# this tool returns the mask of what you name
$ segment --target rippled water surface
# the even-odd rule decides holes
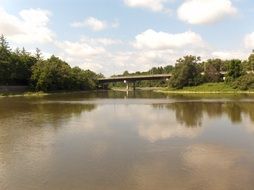
[[[44,97],[0,98],[0,190],[167,190],[241,190],[254,190],[254,97],[241,95],[242,96],[167,96],[146,91],[127,94],[123,92],[109,92],[53,95]]]

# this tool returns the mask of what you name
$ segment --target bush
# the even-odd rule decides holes
[[[254,89],[254,74],[250,73],[252,74],[247,74],[240,77],[234,82],[232,84],[233,87],[241,90],[249,90]]]

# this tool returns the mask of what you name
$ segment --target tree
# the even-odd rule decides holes
[[[36,54],[32,55],[23,48],[21,49],[18,48],[14,51],[11,50],[8,43],[3,35],[0,38],[0,85],[30,85],[33,89],[37,91],[41,90],[43,91],[66,90],[83,90],[94,89],[97,85],[96,81],[98,77],[95,73],[89,70],[83,70],[77,67],[72,69],[66,62],[54,56],[46,60],[44,60],[39,49],[36,49]]]
[[[32,78],[31,76],[32,84],[33,88],[37,91],[48,91],[63,90],[67,90],[71,88],[71,77],[70,79],[71,73],[71,69],[69,65],[65,62],[54,56],[50,56],[52,57],[45,61],[39,61],[34,65],[33,69]]]
[[[35,56],[37,60],[41,60],[42,58],[42,54],[40,49],[36,48],[36,51]]]
[[[248,58],[249,71],[252,71],[253,72],[254,71],[254,52],[249,56],[249,58]],[[254,50],[253,50],[254,51]]]
[[[43,60],[38,60],[36,64],[33,67],[31,80],[32,88],[37,91],[46,91],[69,90],[86,90],[95,89],[97,85],[96,81],[98,77],[95,73],[89,70],[83,70],[78,67],[71,68],[67,63],[60,59],[54,56],[45,61]]]
[[[11,69],[10,78],[11,84],[18,85],[29,85],[30,80],[32,73],[32,67],[37,61],[37,59],[29,53],[23,48],[21,51],[18,49],[14,52],[12,52],[11,59]]]
[[[235,88],[237,88],[241,90],[249,90],[254,89],[254,75],[253,73],[249,73],[249,74],[244,75],[240,77],[235,81],[234,81],[232,86]]]
[[[230,60],[228,65],[228,69],[226,77],[226,82],[231,82],[233,81],[244,74],[243,68],[241,60],[233,59],[235,60]]]
[[[128,71],[124,71],[122,75],[125,76],[126,76],[130,75]]]
[[[177,60],[175,68],[173,72],[173,74],[170,80],[170,85],[175,88],[180,89],[186,86],[195,86],[201,83],[202,83],[202,77],[201,73],[200,68],[198,65],[199,61],[200,61],[200,57],[190,56],[186,56],[182,58],[181,58],[178,60]]]
[[[2,35],[1,34],[0,41],[0,84],[4,84],[5,85],[9,83],[10,69],[11,68],[10,66],[11,50],[10,50],[8,42],[7,42],[5,37]]]
[[[205,62],[204,63],[204,78],[206,82],[221,82],[222,80],[221,67],[222,63],[221,59],[210,59]]]
[[[163,73],[167,74],[172,72],[174,68],[172,65],[167,65],[169,66],[166,66],[162,69],[164,70]]]

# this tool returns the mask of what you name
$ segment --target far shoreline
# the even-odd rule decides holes
[[[229,95],[235,95],[254,94],[254,91],[234,89],[231,87],[223,83],[208,83],[198,86],[189,87],[185,87],[182,89],[174,89],[167,87],[138,87],[137,86],[136,91],[152,91],[156,93],[170,94],[174,95],[186,95],[188,94],[207,95],[211,94],[216,95],[224,95],[222,94]],[[127,92],[126,88],[122,87],[114,87],[116,88],[104,89],[91,90],[83,91],[59,91],[45,92],[41,91],[37,92],[28,91],[22,92],[4,92],[0,93],[0,98],[11,97],[40,97],[52,95],[71,94],[82,93],[101,92],[106,91]],[[128,92],[132,92],[134,91],[130,88]]]
[[[175,90],[155,90],[155,92],[169,94],[254,94],[254,91],[191,91]]]

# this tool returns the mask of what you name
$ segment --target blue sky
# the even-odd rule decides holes
[[[200,56],[204,59],[211,58],[220,58],[224,59],[233,58],[245,59],[254,47],[254,2],[250,0],[81,0],[11,0],[0,0],[0,32],[5,35],[13,48],[24,46],[27,50],[32,51],[37,47],[41,50],[46,58],[52,54],[63,58],[72,66],[78,66],[85,69],[89,69],[109,75],[120,73],[126,70],[133,71],[146,70],[154,66],[163,66],[174,63],[177,58],[189,54]]]

